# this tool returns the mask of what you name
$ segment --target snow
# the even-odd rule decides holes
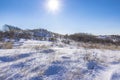
[[[120,80],[120,51],[118,50],[93,49],[77,48],[77,46],[73,45],[74,44],[70,45],[59,42],[40,41],[34,40],[22,40],[19,42],[15,42],[15,44],[21,44],[19,45],[14,45],[14,49],[1,49],[0,52],[0,80]]]

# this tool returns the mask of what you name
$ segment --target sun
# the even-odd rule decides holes
[[[47,9],[52,12],[55,13],[56,13],[58,10],[59,12],[60,4],[59,0],[48,0],[47,5]]]

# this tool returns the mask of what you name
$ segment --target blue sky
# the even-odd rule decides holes
[[[48,29],[48,30],[64,34],[67,34],[80,32],[96,34],[120,34],[120,0],[59,0],[61,4],[60,11],[55,14],[48,12],[48,11],[45,6],[45,4],[50,0],[0,0],[0,25],[1,29],[4,24],[8,24],[17,26],[24,29],[43,28]]]

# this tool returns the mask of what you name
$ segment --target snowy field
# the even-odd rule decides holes
[[[22,41],[14,44],[14,49],[1,49],[0,52],[0,80],[120,80],[120,51],[114,50],[95,49],[91,49],[79,48],[77,46],[73,45],[69,45],[61,43],[62,42],[55,43],[44,41],[38,41],[28,40],[26,41]]]

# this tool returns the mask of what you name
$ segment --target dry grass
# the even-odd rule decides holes
[[[120,46],[119,46],[112,44],[104,44],[92,43],[82,43],[77,46],[82,47],[92,49],[103,49],[116,50],[120,50]]]
[[[31,47],[36,50],[44,49],[48,49],[49,47],[50,46],[42,45],[38,45]]]
[[[4,49],[12,49],[13,47],[12,43],[13,44],[12,42],[4,42],[1,44],[1,48]]]

